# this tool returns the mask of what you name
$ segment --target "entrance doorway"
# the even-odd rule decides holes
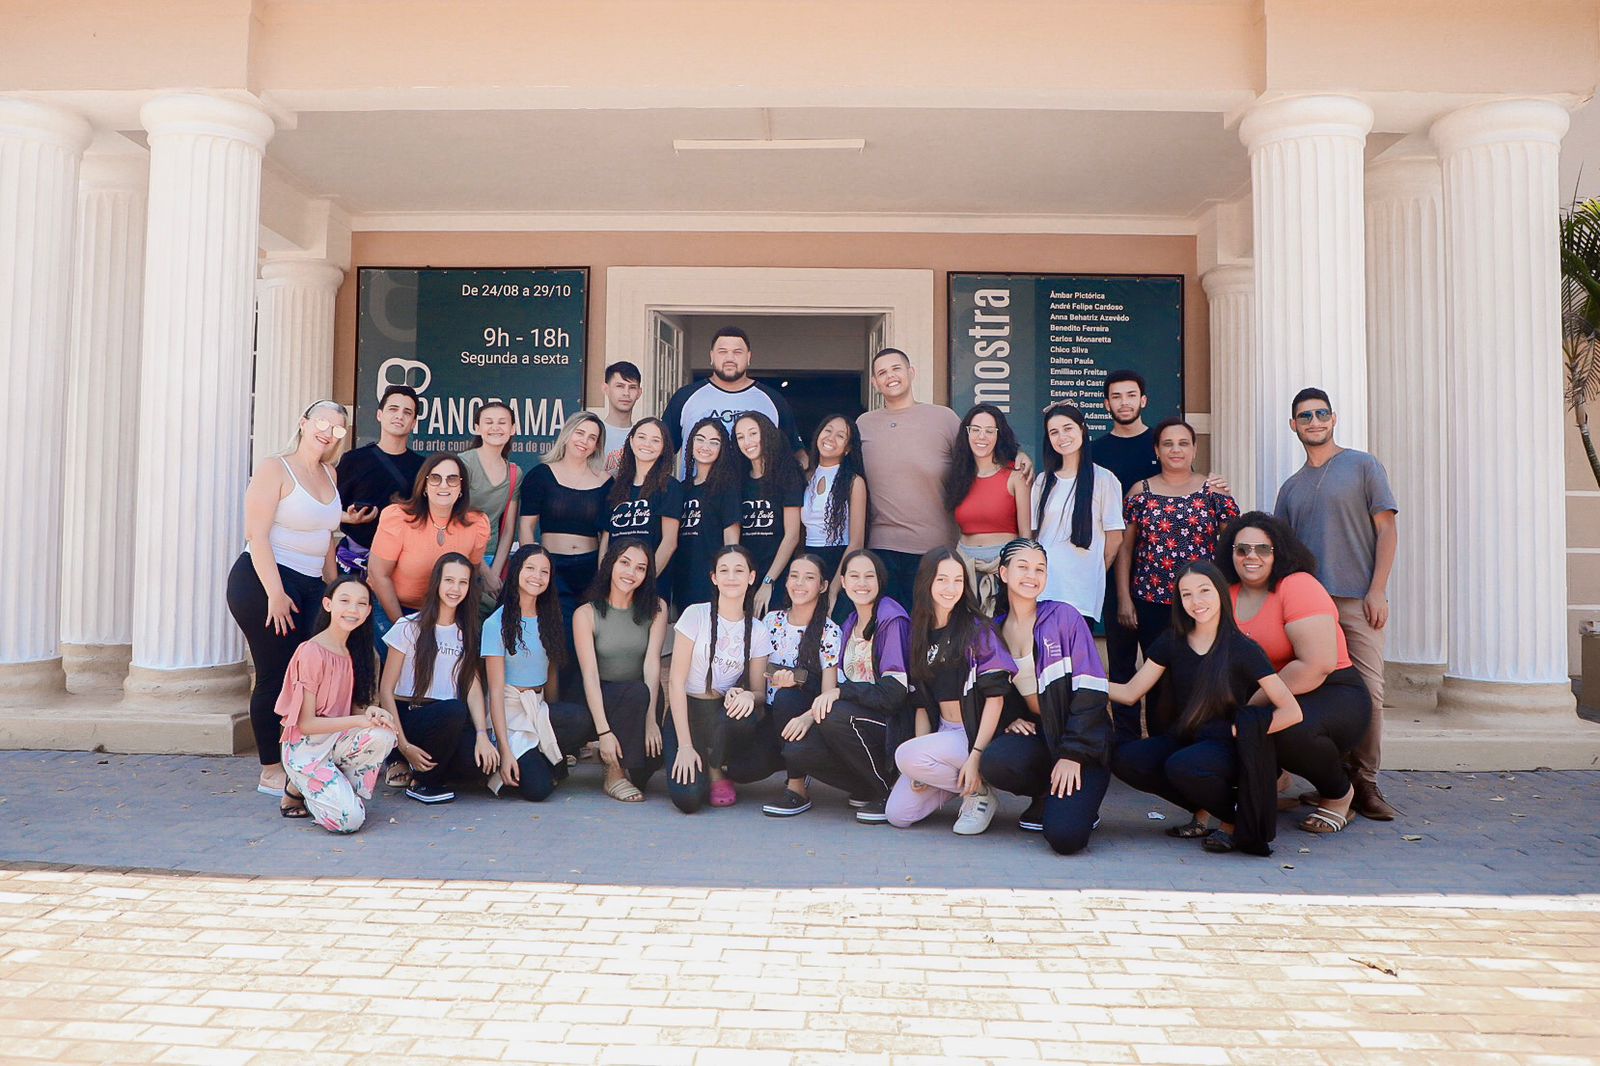
[[[685,313],[663,317],[665,326],[681,337],[675,361],[679,381],[703,381],[711,374],[707,358],[715,332],[726,325],[741,328],[749,335],[752,348],[752,376],[781,392],[793,410],[802,440],[809,442],[819,421],[830,414],[844,414],[852,419],[867,409],[875,397],[864,370],[873,351],[882,346],[883,314],[707,314]]]

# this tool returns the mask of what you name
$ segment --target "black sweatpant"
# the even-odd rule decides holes
[[[850,797],[867,802],[881,802],[887,799],[897,772],[886,749],[886,718],[848,701],[838,700],[821,723],[814,724],[801,741],[783,744],[783,757],[788,775],[796,778],[808,776],[846,792]]]
[[[913,553],[879,549],[873,549],[883,562],[887,573],[887,589],[885,594],[910,612],[912,606],[915,578],[923,557],[923,553]]]
[[[721,697],[704,699],[690,695],[687,708],[691,743],[701,758],[702,765],[687,784],[680,783],[670,775],[678,752],[679,740],[674,720],[669,713],[663,731],[663,760],[669,776],[668,792],[673,804],[685,814],[695,813],[708,802],[710,783],[708,769],[724,767],[729,750],[750,744],[751,735],[757,732],[765,709],[759,704],[750,716],[737,720],[728,717]]]
[[[572,619],[596,573],[599,560],[598,550],[570,555],[551,554],[552,580],[556,588],[564,625],[564,636],[568,665],[560,674],[559,681],[562,692],[582,692],[581,682],[572,635]]]
[[[1138,624],[1138,641],[1141,651],[1146,654],[1160,636],[1171,628],[1173,605],[1152,603],[1135,597],[1134,601]],[[1176,721],[1177,711],[1173,709],[1168,676],[1163,677],[1145,698],[1145,732],[1151,738],[1167,733]]]
[[[1104,766],[1082,764],[1080,787],[1069,796],[1057,797],[1049,794],[1050,775],[1057,761],[1042,736],[1001,733],[992,738],[981,758],[980,774],[991,788],[1034,799],[1044,796],[1044,836],[1055,853],[1067,855],[1083,850],[1087,845],[1111,776]]]
[[[814,697],[798,687],[776,690],[774,702],[765,706],[758,706],[751,716],[756,722],[747,728],[741,728],[729,737],[724,764],[729,778],[739,784],[755,783],[786,769],[781,731],[794,717],[808,713]],[[745,726],[742,722],[729,724]]]
[[[475,751],[476,734],[467,704],[459,699],[444,700],[413,706],[409,701],[396,699],[396,705],[406,739],[424,751],[435,763],[434,769],[412,772],[415,784],[440,787],[451,781],[482,780],[484,776],[476,764]]]
[[[518,790],[523,799],[540,803],[552,794],[558,784],[567,778],[569,769],[564,758],[559,764],[552,764],[537,747],[523,753],[517,760],[519,773]],[[595,738],[594,720],[584,705],[562,702],[548,703],[552,728],[563,755],[574,755],[582,746]]]
[[[643,681],[625,682],[600,681],[600,694],[608,725],[621,747],[621,765],[635,785],[642,789],[653,773],[661,767],[663,757],[647,755],[645,747],[646,728],[650,701],[649,687]],[[591,740],[593,719],[590,715]]]
[[[1123,746],[1114,752],[1111,768],[1115,776],[1139,791],[1159,796],[1174,805],[1193,812],[1203,810],[1225,822],[1235,821],[1239,766],[1228,722],[1212,722],[1197,738],[1189,739],[1167,734],[1149,737]]]
[[[324,585],[319,577],[309,577],[279,564],[277,568],[284,589],[299,609],[291,618],[294,627],[280,637],[267,621],[267,595],[247,551],[240,555],[228,575],[225,602],[247,641],[256,676],[249,704],[251,724],[261,766],[274,766],[280,764],[282,719],[274,711],[291,658],[300,644],[309,638],[320,612]]]
[[[1108,574],[1104,604],[1102,613],[1107,652],[1107,670],[1110,681],[1126,684],[1136,673],[1139,645],[1137,628],[1124,627],[1118,620],[1118,591],[1114,577]],[[1139,739],[1142,735],[1140,706],[1112,703],[1113,746]]]
[[[1346,794],[1351,783],[1346,766],[1347,756],[1365,736],[1372,714],[1371,698],[1359,673],[1353,666],[1331,672],[1318,689],[1296,697],[1305,716],[1300,723],[1273,735],[1280,768],[1306,778],[1323,798],[1336,799]]]

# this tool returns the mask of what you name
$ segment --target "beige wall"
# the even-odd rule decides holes
[[[805,315],[789,316],[712,314],[679,316],[684,320],[687,364],[690,372],[706,368],[712,337],[723,325],[743,328],[750,336],[758,368],[823,371],[860,371],[865,353],[872,317],[861,315]]]
[[[505,267],[584,266],[590,267],[588,402],[595,402],[605,353],[606,268],[613,266],[694,266],[933,269],[936,283],[935,396],[942,401],[948,397],[947,320],[943,312],[948,273],[967,271],[1182,274],[1185,279],[1185,362],[1187,410],[1200,412],[1209,410],[1209,347],[1206,299],[1195,274],[1196,242],[1191,236],[857,234],[823,233],[674,233],[624,232],[572,233],[422,233],[366,232],[353,235],[353,267],[339,292],[335,337],[336,395],[347,401],[354,397],[356,273],[358,267]]]

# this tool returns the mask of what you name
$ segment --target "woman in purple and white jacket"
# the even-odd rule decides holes
[[[909,687],[907,671],[910,619],[903,606],[885,596],[887,579],[884,562],[869,549],[848,552],[841,562],[842,586],[855,608],[846,620],[841,634],[837,689],[822,692],[814,701],[809,715],[796,718],[785,727],[783,753],[790,778],[812,777],[847,792],[859,822],[879,825],[888,820],[884,809],[896,776],[891,724],[907,714]]]

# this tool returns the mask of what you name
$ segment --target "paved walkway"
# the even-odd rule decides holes
[[[777,785],[745,790],[741,807],[683,818],[658,794],[630,809],[598,795],[592,766],[543,807],[475,795],[432,810],[386,794],[364,833],[344,839],[274,817],[247,760],[0,752],[0,1060],[336,1064],[384,1056],[397,1062],[898,1063],[1035,1061],[1319,1064],[1594,1063],[1600,1043],[1600,865],[1592,812],[1600,774],[1396,775],[1386,785],[1408,817],[1388,827],[1364,821],[1334,838],[1308,838],[1285,825],[1273,858],[1213,857],[1159,834],[1177,812],[1116,788],[1089,854],[1063,860],[1006,821],[978,840],[953,837],[948,816],[911,832],[856,826],[835,796],[791,823],[764,819],[755,808]]]

